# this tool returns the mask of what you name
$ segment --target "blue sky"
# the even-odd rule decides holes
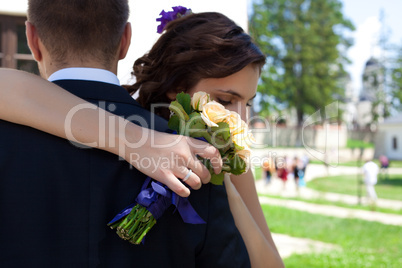
[[[358,93],[361,89],[361,77],[365,63],[371,56],[378,57],[382,55],[381,51],[378,46],[376,46],[381,29],[385,29],[389,34],[389,42],[398,45],[402,45],[402,0],[341,0],[343,3],[343,12],[344,16],[352,21],[356,29],[352,34],[354,38],[355,42],[354,46],[350,48],[348,55],[353,62],[347,69],[351,75],[355,92]],[[384,15],[382,24],[380,20],[380,12],[382,8]]]

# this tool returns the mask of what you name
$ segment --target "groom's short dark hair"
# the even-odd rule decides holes
[[[90,58],[101,62],[107,65],[111,64],[115,58],[116,54],[129,14],[128,0],[28,0],[28,21],[34,25],[42,42],[48,51],[53,60],[62,65],[68,59],[75,57],[84,61]]]

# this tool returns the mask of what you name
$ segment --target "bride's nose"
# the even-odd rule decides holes
[[[237,112],[241,117],[241,118],[243,121],[247,121],[248,109],[248,107],[246,105],[239,103],[238,107],[238,111]]]

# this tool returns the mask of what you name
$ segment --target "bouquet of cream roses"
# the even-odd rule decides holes
[[[191,99],[189,94],[182,93],[178,94],[176,100],[171,103],[169,108],[173,113],[169,121],[169,128],[175,130],[178,134],[195,138],[201,138],[219,149],[223,162],[222,172],[218,175],[213,172],[208,160],[203,163],[209,168],[211,175],[211,183],[219,185],[223,184],[224,173],[229,173],[239,175],[247,171],[248,167],[250,152],[249,144],[253,139],[246,123],[241,119],[239,114],[235,112],[227,110],[224,106],[217,102],[210,99],[210,96],[204,92],[196,92]]]
[[[169,108],[172,113],[168,123],[169,128],[178,134],[204,140],[216,147],[219,151],[223,162],[221,174],[214,174],[210,161],[199,157],[211,172],[211,184],[222,185],[225,173],[239,175],[247,171],[249,164],[250,149],[249,144],[253,138],[248,129],[247,125],[237,113],[227,110],[224,106],[215,101],[211,100],[209,95],[204,92],[196,92],[191,99],[189,94],[182,93],[178,94],[175,101],[171,102]],[[140,193],[136,199],[136,204],[131,205],[118,214],[108,225],[117,232],[120,237],[134,244],[140,244],[146,235],[166,209],[171,205],[175,205],[181,216],[186,223],[199,224],[205,223],[194,210],[186,198],[178,196],[161,183],[148,178],[145,182]]]

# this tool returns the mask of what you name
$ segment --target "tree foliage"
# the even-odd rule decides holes
[[[398,48],[397,55],[394,63],[390,69],[391,69],[391,90],[390,94],[392,99],[391,104],[392,102],[393,107],[400,111],[402,110],[402,46]]]
[[[298,124],[302,124],[304,115],[313,113],[334,101],[342,98],[344,90],[338,81],[345,73],[343,65],[348,62],[345,51],[352,45],[352,41],[343,36],[344,30],[354,30],[352,23],[344,17],[341,11],[342,5],[339,0],[263,0],[253,4],[253,11],[250,21],[250,33],[267,57],[267,64],[263,70],[259,92],[262,96],[261,106],[263,110],[268,111],[277,105],[281,107],[296,108]]]

